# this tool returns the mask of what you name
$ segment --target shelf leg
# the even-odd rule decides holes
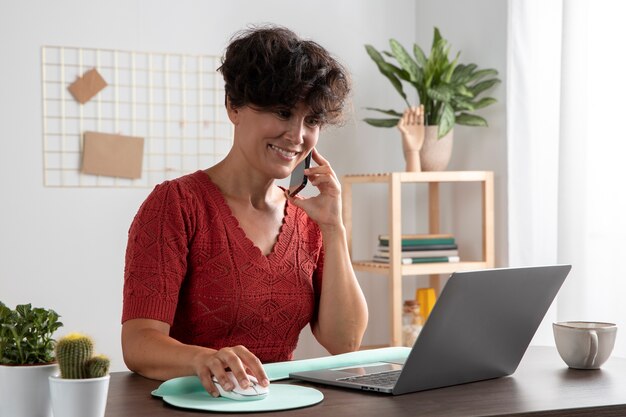
[[[389,189],[389,208],[390,252],[390,297],[391,323],[390,327],[391,331],[391,346],[401,346],[402,342],[402,307],[403,303],[402,296],[402,265],[400,260],[401,256],[401,184],[399,175],[396,173],[392,173],[390,178]]]
[[[439,182],[430,182],[429,184],[429,234],[436,234],[440,233],[440,204]],[[441,289],[441,277],[437,274],[431,274],[429,277],[429,286],[435,289],[436,294],[439,294]]]
[[[429,234],[436,234],[440,233],[440,227],[439,188],[439,183],[435,182],[430,182],[429,185]]]
[[[483,257],[489,269],[495,267],[495,240],[494,207],[494,177],[493,172],[489,172],[483,184],[483,253]]]

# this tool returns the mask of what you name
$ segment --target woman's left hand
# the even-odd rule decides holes
[[[311,184],[318,188],[319,195],[304,199],[288,197],[293,204],[303,209],[311,219],[317,223],[322,234],[324,251],[323,268],[323,279],[317,316],[311,327],[313,334],[318,342],[332,355],[358,350],[367,325],[368,315],[366,302],[353,270],[348,248],[346,232],[342,218],[341,186],[339,180],[328,162],[314,148],[312,158],[319,165],[304,171]]]
[[[332,169],[329,162],[314,148],[312,151],[312,159],[316,162],[318,166],[309,168],[305,171],[309,182],[319,190],[319,195],[309,198],[303,198],[287,197],[293,204],[303,209],[308,215],[312,219],[319,225],[321,229],[339,227],[343,225],[342,219],[341,190],[340,183],[335,173]]]

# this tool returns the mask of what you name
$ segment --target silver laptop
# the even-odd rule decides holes
[[[450,277],[406,360],[373,363],[354,367],[291,373],[290,377],[307,381],[392,394],[396,395],[495,378],[512,374],[518,366],[532,338],[570,270],[572,265],[494,269],[453,273]]]

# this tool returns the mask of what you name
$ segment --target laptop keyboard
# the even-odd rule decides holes
[[[386,387],[391,387],[395,386],[395,384],[402,370],[395,370],[393,371],[388,371],[364,375],[354,376],[343,378],[338,379],[338,381],[342,381],[355,383],[364,385],[368,385]]]

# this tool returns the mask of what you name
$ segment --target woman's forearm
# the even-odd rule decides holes
[[[344,353],[358,349],[367,325],[368,313],[366,301],[356,278],[348,252],[346,233],[343,225],[322,229],[324,248],[324,259],[322,287],[317,320],[313,327],[313,332],[319,342],[332,354]]]
[[[133,328],[125,324],[122,329],[122,341],[124,360],[129,369],[148,378],[160,380],[165,380],[182,376],[195,375],[197,371],[194,365],[198,360],[198,356],[214,354],[216,350],[181,343],[159,330],[152,328]]]
[[[249,374],[256,377],[261,385],[267,387],[270,383],[259,359],[243,346],[226,347],[219,350],[184,344],[170,337],[168,324],[154,320],[144,319],[134,319],[124,323],[122,329],[122,345],[125,362],[129,369],[146,377],[159,380],[165,380],[182,376],[197,375],[204,388],[214,396],[218,396],[219,392],[213,382],[213,377],[221,384],[224,389],[229,390],[233,388],[229,378],[226,373],[227,368],[233,373],[242,387],[247,387],[249,383]]]

